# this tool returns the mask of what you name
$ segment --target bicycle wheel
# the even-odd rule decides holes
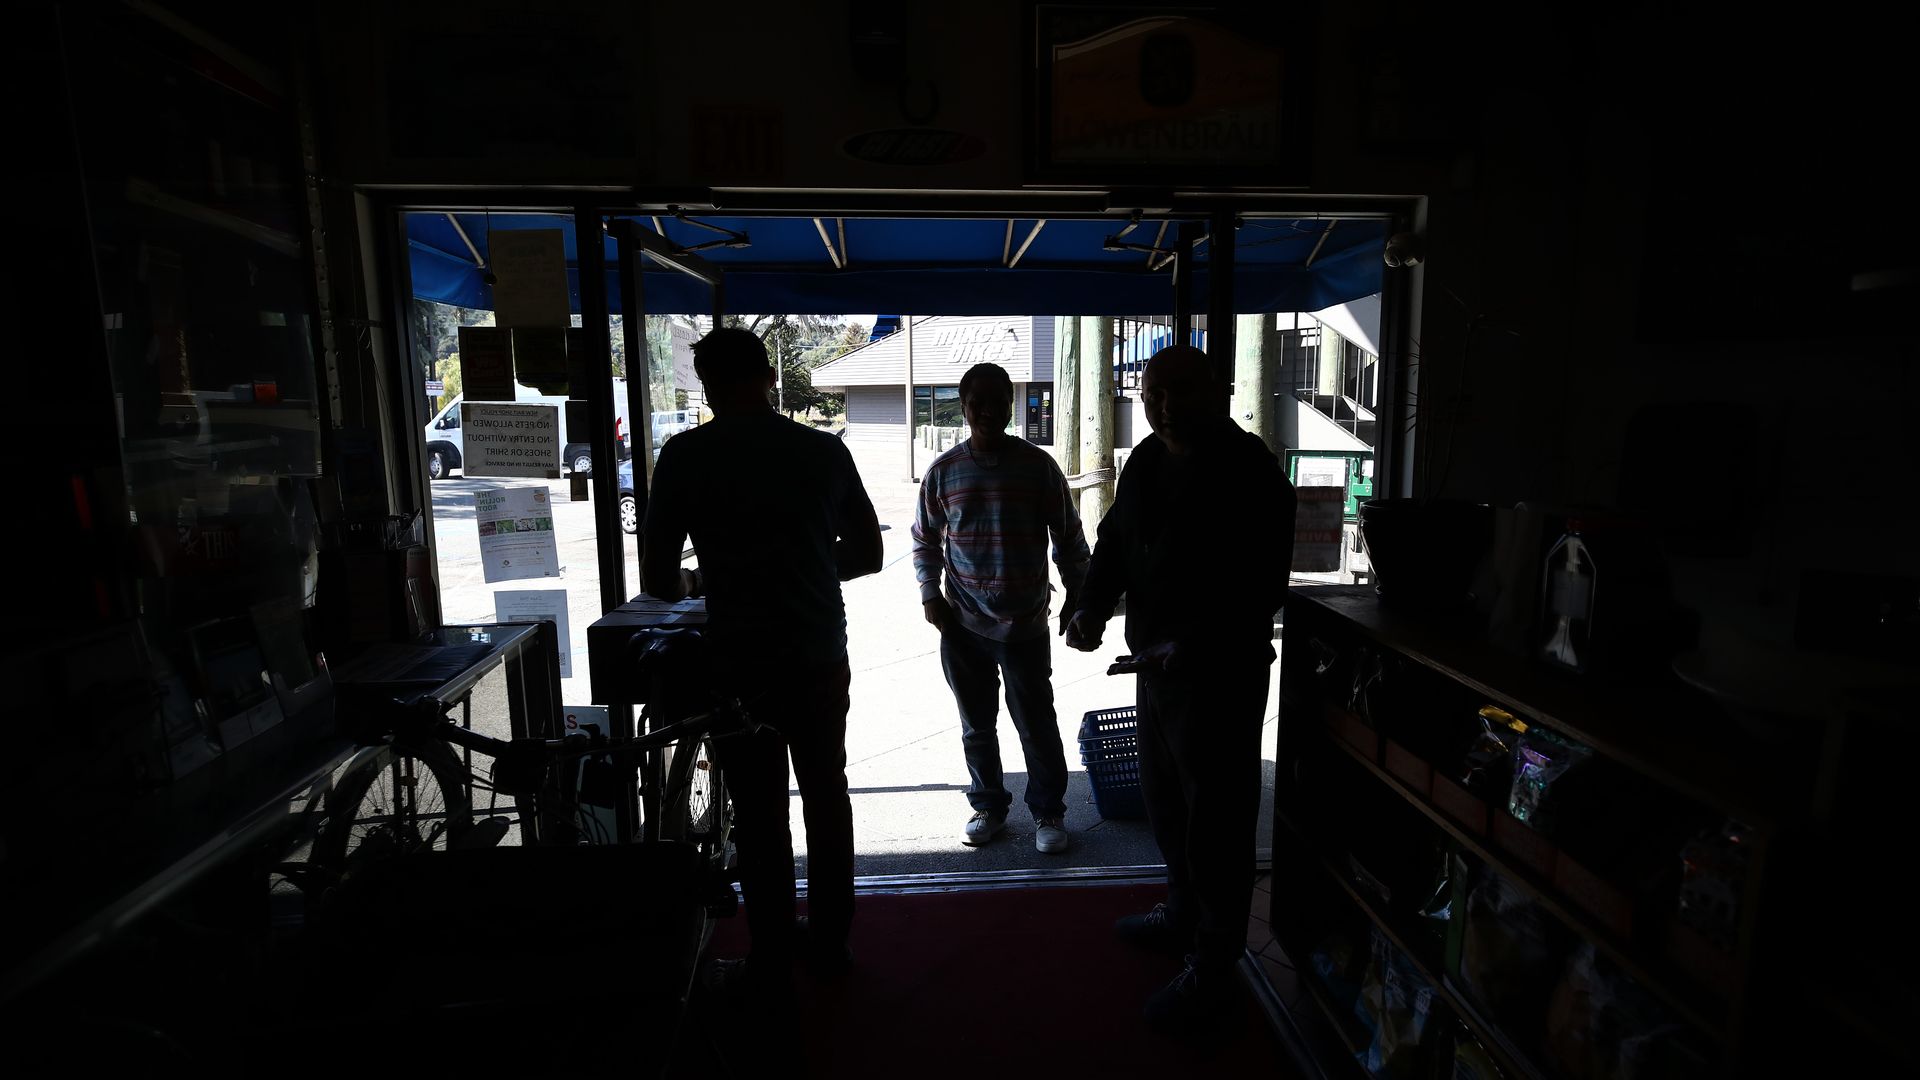
[[[661,834],[663,839],[679,840],[697,845],[716,870],[725,871],[728,858],[728,846],[732,817],[731,803],[727,797],[723,773],[713,753],[711,737],[704,737],[695,743],[675,745],[668,765]]]
[[[342,779],[328,801],[327,821],[314,842],[311,862],[344,876],[357,861],[454,848],[473,825],[468,772],[450,749],[437,742],[399,749]]]

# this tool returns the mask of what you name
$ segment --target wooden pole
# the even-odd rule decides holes
[[[1056,316],[1055,323],[1053,414],[1054,420],[1054,453],[1063,472],[1071,476],[1079,471],[1079,430],[1078,403],[1080,399],[1078,382],[1079,362],[1080,319],[1075,316]]]
[[[907,446],[907,478],[911,481],[917,481],[918,477],[915,467],[915,421],[914,410],[915,404],[913,362],[913,318],[909,315],[902,315],[902,321],[905,338],[905,422]]]
[[[1079,360],[1080,473],[1113,469],[1114,366],[1113,361],[1114,319],[1110,317],[1081,317]],[[1114,486],[1111,479],[1081,489],[1080,512],[1090,540],[1112,501]]]
[[[1242,428],[1262,438],[1269,450],[1279,455],[1283,448],[1276,409],[1280,364],[1280,342],[1273,314],[1244,314],[1236,317],[1233,397],[1231,407],[1233,418]]]

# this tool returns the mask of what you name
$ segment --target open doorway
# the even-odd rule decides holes
[[[702,216],[671,212],[610,214],[589,225],[603,235],[609,343],[625,395],[615,394],[622,496],[643,512],[646,472],[664,440],[706,418],[689,346],[718,321],[751,329],[769,343],[793,417],[843,436],[884,526],[884,570],[845,585],[852,687],[848,756],[860,876],[1081,871],[1150,865],[1159,859],[1144,820],[1102,816],[1078,747],[1083,716],[1133,704],[1132,676],[1107,677],[1108,656],[1052,648],[1057,717],[1070,773],[1067,825],[1076,843],[1066,855],[1039,855],[1020,812],[1002,842],[976,849],[959,843],[969,810],[958,717],[940,667],[937,633],[922,620],[909,549],[919,478],[936,457],[968,437],[958,406],[958,379],[974,362],[995,361],[1015,382],[1014,433],[1053,454],[1078,491],[1090,536],[1131,447],[1149,433],[1137,388],[1146,356],[1182,335],[1206,348],[1219,339],[1190,297],[1183,313],[1174,288],[1178,222],[1130,215],[1053,218]],[[1364,371],[1321,394],[1325,364],[1306,346],[1334,341],[1342,306],[1378,300],[1385,222],[1374,218],[1247,218],[1238,223],[1231,284],[1236,421],[1262,435],[1300,483],[1320,478],[1329,449],[1306,437],[1329,424],[1344,433],[1342,485],[1369,482],[1376,427],[1364,428],[1348,400],[1373,408]],[[563,456],[553,477],[499,479],[467,476],[463,461],[430,483],[443,609],[449,620],[495,618],[503,592],[564,592],[569,628],[568,705],[593,706],[585,628],[604,608],[595,547],[620,544],[628,594],[638,591],[636,537],[597,530],[590,500],[574,499],[576,464]],[[415,311],[436,320],[430,334],[415,333],[429,445],[452,399],[446,385],[461,363],[445,340],[489,324],[493,244],[508,232],[561,227],[572,325],[582,323],[579,256],[572,215],[418,211],[407,214]],[[488,580],[475,495],[497,489],[542,491],[551,506],[562,573],[546,581]],[[635,264],[636,283],[623,280],[612,237],[636,226],[724,277],[724,285],[651,263]],[[999,731],[1008,787],[1018,804],[1026,779],[1020,743],[1002,702]],[[1193,249],[1187,288],[1205,298],[1213,243],[1205,236]],[[1266,747],[1270,799],[1277,693],[1269,701]],[[1099,403],[1107,413],[1096,434],[1083,419]],[[1263,806],[1260,844],[1266,846],[1271,813]]]

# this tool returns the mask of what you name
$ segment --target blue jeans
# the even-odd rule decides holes
[[[968,798],[974,810],[1006,814],[1013,798],[1006,790],[996,729],[1001,675],[1005,677],[1009,712],[1020,738],[1028,772],[1025,800],[1036,819],[1064,816],[1068,773],[1059,732],[1051,684],[1050,639],[1044,633],[1029,641],[1001,642],[954,625],[941,634],[941,662],[961,715],[963,748],[971,779]]]

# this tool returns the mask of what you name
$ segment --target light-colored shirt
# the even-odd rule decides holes
[[[1047,567],[1048,539],[1069,601],[1077,596],[1086,574],[1090,553],[1072,497],[1060,468],[1044,450],[1011,436],[997,453],[975,452],[971,438],[935,459],[922,481],[918,510],[912,530],[912,555],[923,604],[943,593],[963,627],[994,640],[1030,639],[1048,633],[1050,580]]]

